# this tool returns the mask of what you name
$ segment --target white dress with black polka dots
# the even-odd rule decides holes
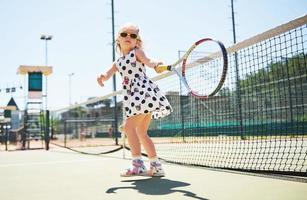
[[[152,82],[145,74],[145,65],[137,61],[135,54],[135,48],[126,55],[119,58],[116,63],[116,66],[123,79],[122,85],[123,89],[123,98],[124,114],[124,118],[128,118],[135,115],[147,113],[151,113],[153,119],[158,119],[164,117],[168,115],[172,112],[172,108],[164,94],[160,90],[157,85]]]

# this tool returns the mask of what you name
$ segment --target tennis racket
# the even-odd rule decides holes
[[[162,70],[163,71],[168,70],[173,72],[178,75],[178,76],[186,88],[188,93],[197,98],[205,99],[209,97],[213,96],[218,93],[222,86],[225,80],[227,72],[228,64],[227,52],[225,47],[222,42],[208,38],[204,38],[194,43],[183,55],[179,60],[174,63],[170,65],[158,65],[156,71]]]

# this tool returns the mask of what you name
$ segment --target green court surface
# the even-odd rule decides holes
[[[94,156],[84,155],[58,148],[52,147],[50,151],[40,150],[0,152],[0,169],[1,185],[0,189],[1,199],[6,200],[67,200],[71,199],[76,200],[134,199],[144,199],[148,200],[153,199],[174,199],[178,200],[182,199],[219,200],[241,200],[253,199],[284,200],[293,200],[306,199],[307,193],[307,184],[305,179],[297,179],[274,176],[266,176],[228,171],[217,170],[164,163],[164,167],[167,174],[163,178],[139,177],[121,178],[119,175],[120,171],[128,167],[131,161],[130,159],[122,159],[122,151],[120,151],[102,156]],[[126,155],[130,154],[126,151]]]

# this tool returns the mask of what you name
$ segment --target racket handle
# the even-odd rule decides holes
[[[167,70],[170,71],[172,70],[172,66],[170,65],[159,65],[155,67],[156,72],[159,73],[160,73]]]

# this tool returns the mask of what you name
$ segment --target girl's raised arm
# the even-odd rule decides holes
[[[154,68],[159,65],[163,64],[162,62],[156,61],[153,60],[149,58],[145,55],[144,51],[140,49],[136,49],[136,56],[137,60],[138,60],[143,63],[149,67]]]

